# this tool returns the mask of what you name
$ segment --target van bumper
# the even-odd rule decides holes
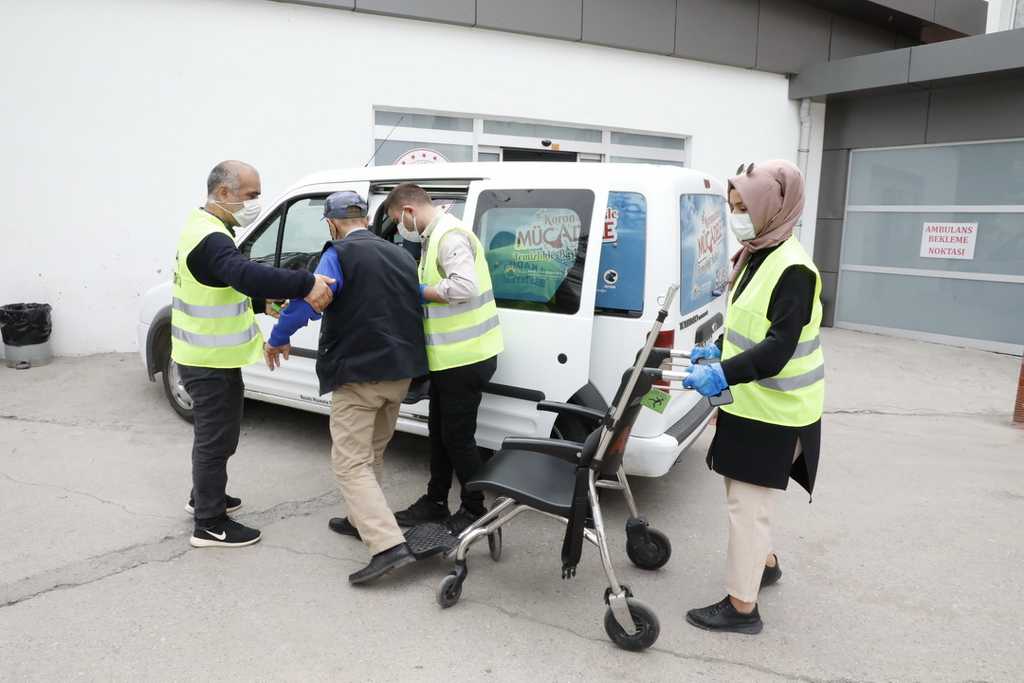
[[[706,400],[700,402],[663,434],[655,437],[630,437],[623,460],[623,464],[626,474],[634,476],[657,477],[665,475],[675,464],[681,455],[701,434],[707,426],[714,410]]]

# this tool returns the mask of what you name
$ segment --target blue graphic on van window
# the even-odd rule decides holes
[[[646,200],[642,194],[629,192],[610,192],[606,213],[597,288],[596,309],[605,311],[642,312],[644,295],[646,243]]]
[[[680,312],[686,314],[707,305],[724,292],[730,272],[727,248],[727,226],[728,212],[726,200],[718,195],[682,195],[680,200],[681,262],[680,295]]]

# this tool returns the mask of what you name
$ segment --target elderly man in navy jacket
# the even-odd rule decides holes
[[[324,311],[316,366],[321,395],[333,391],[331,411],[332,465],[349,517],[330,519],[329,527],[336,532],[361,538],[373,555],[367,567],[348,576],[353,585],[369,581],[415,560],[376,479],[385,449],[393,435],[401,404],[413,379],[427,374],[420,290],[415,261],[407,251],[367,231],[367,202],[354,191],[333,193],[326,199],[324,212],[333,240],[326,243],[316,273],[333,279],[334,300]],[[282,313],[264,350],[269,369],[280,366],[280,357],[288,358],[290,335],[320,315],[304,301],[293,301]]]

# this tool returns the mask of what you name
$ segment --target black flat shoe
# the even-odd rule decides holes
[[[446,502],[435,501],[424,495],[406,509],[395,513],[395,517],[398,524],[403,527],[412,527],[429,522],[442,522],[450,516],[449,508]]]
[[[737,611],[733,606],[728,595],[722,601],[704,608],[690,610],[686,616],[687,622],[696,627],[706,630],[712,631],[740,633],[753,635],[762,632],[763,624],[756,605],[751,613],[743,614]]]
[[[357,539],[361,540],[361,536],[357,528],[349,521],[347,517],[334,517],[329,520],[329,528],[336,533],[353,537]]]
[[[775,557],[775,561],[776,563],[774,567],[765,566],[761,581],[761,589],[772,585],[778,582],[782,575],[777,554]]]
[[[372,581],[395,569],[416,561],[415,557],[405,542],[373,556],[369,564],[364,568],[350,575],[348,579],[351,584],[360,584]]]

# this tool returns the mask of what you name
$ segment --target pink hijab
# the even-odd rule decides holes
[[[804,206],[804,180],[798,168],[792,163],[782,160],[770,160],[738,168],[737,175],[729,178],[729,188],[737,190],[747,208],[756,232],[755,239],[742,242],[742,248],[732,257],[733,269],[729,284],[733,284],[752,253],[781,244],[790,237],[796,224],[799,220]]]

